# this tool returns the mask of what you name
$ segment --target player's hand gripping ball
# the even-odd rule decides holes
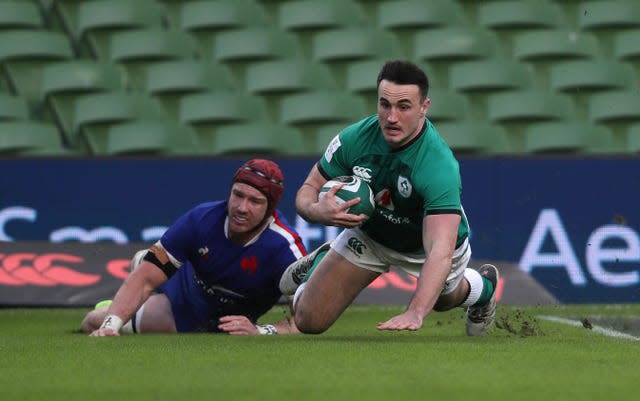
[[[325,183],[321,189],[319,195],[319,199],[325,196],[327,191],[336,185],[341,184],[345,185],[335,193],[337,204],[341,204],[354,198],[359,197],[361,201],[347,210],[347,213],[354,214],[363,214],[370,216],[373,212],[375,208],[375,204],[373,191],[367,183],[358,177],[354,176],[339,176]]]

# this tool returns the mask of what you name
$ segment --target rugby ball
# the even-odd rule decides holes
[[[319,199],[325,196],[327,192],[336,185],[340,184],[344,184],[342,188],[336,192],[336,200],[339,205],[354,198],[359,197],[361,201],[347,210],[347,213],[354,214],[363,214],[370,216],[373,212],[375,208],[375,204],[373,191],[367,183],[358,177],[354,176],[340,176],[334,178],[323,185],[319,194]]]

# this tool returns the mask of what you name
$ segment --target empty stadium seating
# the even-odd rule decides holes
[[[392,58],[410,59],[425,69],[429,77],[432,104],[427,116],[439,127],[456,152],[474,154],[515,153],[555,153],[634,152],[638,144],[640,64],[640,2],[629,0],[324,0],[43,0],[0,2],[0,123],[30,123],[39,134],[56,127],[61,143],[49,142],[54,155],[154,155],[219,154],[253,151],[270,154],[318,154],[338,129],[376,111],[377,92],[376,77],[383,63]],[[6,154],[44,154],[41,147],[16,143]],[[281,137],[272,133],[279,129],[293,137],[290,148],[278,150]],[[137,129],[143,132],[132,141],[121,140]],[[197,139],[177,142],[176,132]],[[239,132],[250,132],[242,140],[232,141]],[[266,127],[263,139],[257,136],[259,126]],[[163,149],[173,143],[178,152]],[[591,125],[582,137],[578,130]]]

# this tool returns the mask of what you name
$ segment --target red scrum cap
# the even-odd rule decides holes
[[[251,159],[242,165],[236,172],[232,181],[234,183],[239,182],[247,184],[257,189],[264,194],[268,201],[268,208],[267,215],[270,215],[276,207],[282,195],[284,188],[284,178],[280,168],[275,162],[264,159]]]

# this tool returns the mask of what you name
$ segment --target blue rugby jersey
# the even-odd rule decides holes
[[[274,212],[274,219],[257,238],[248,244],[242,245],[227,239],[225,232],[225,221],[227,217],[227,201],[217,201],[200,204],[183,215],[165,232],[160,241],[165,249],[171,256],[182,264],[178,271],[163,287],[174,285],[172,291],[160,291],[167,293],[174,307],[175,290],[179,292],[180,298],[200,298],[195,302],[187,301],[191,308],[203,309],[203,305],[209,304],[208,311],[202,310],[198,313],[200,317],[207,315],[210,322],[208,330],[214,330],[215,320],[225,314],[242,314],[254,321],[271,308],[281,296],[278,285],[281,276],[288,265],[307,253],[301,239],[278,210]],[[219,299],[219,294],[230,295],[230,299],[241,300],[234,306],[225,306]],[[174,315],[180,310],[175,304]],[[180,316],[175,316],[177,324]],[[180,280],[180,284],[172,283]]]

